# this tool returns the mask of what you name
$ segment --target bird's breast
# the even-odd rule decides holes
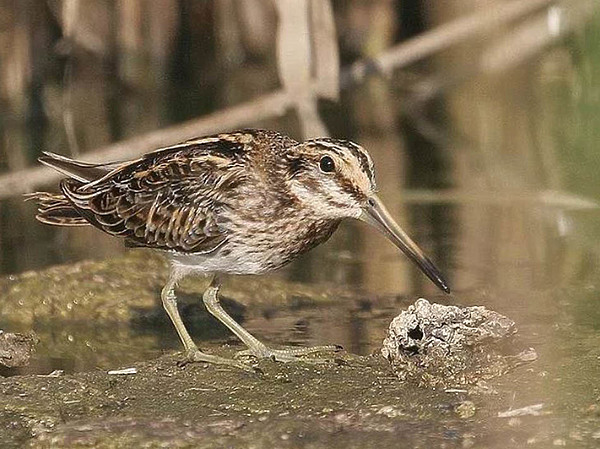
[[[230,273],[245,274],[257,274],[274,270],[284,266],[295,258],[327,240],[339,225],[339,220],[317,220],[304,217],[288,217],[283,215],[279,217],[270,217],[264,220],[245,219],[240,217],[230,220],[226,226],[227,242],[217,252],[214,256],[224,261],[222,269]]]

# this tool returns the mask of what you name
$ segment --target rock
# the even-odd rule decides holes
[[[471,418],[475,415],[476,411],[476,406],[471,400],[467,400],[462,402],[455,407],[455,412],[460,418],[465,419]]]
[[[7,368],[13,368],[22,367],[28,365],[32,354],[39,340],[37,338],[34,333],[25,334],[15,333],[7,333],[1,330],[0,331],[0,365]]]
[[[499,375],[516,366],[536,359],[535,351],[530,350],[514,353],[515,343],[507,344],[517,330],[514,322],[505,316],[481,306],[467,307],[447,306],[429,303],[426,299],[421,298],[395,318],[390,325],[381,350],[382,355],[391,363],[394,371],[400,379],[414,381],[422,386],[446,388],[456,386],[473,384]]]

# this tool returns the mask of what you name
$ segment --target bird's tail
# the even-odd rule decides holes
[[[37,192],[26,195],[26,200],[35,200],[38,204],[38,212],[36,215],[36,219],[41,222],[46,224],[60,226],[84,226],[89,224],[72,205],[68,199],[62,194],[56,194],[45,192]]]
[[[68,177],[84,183],[93,181],[104,176],[123,163],[118,162],[94,164],[74,160],[64,156],[49,152],[43,152],[43,156],[38,158],[39,162],[56,170],[62,173]]]
[[[26,200],[35,200],[38,204],[38,212],[36,217],[40,222],[52,225],[63,226],[84,226],[90,224],[79,213],[67,198],[62,194],[56,194],[44,192],[38,192],[26,195]],[[44,152],[42,157],[38,158],[40,162],[62,173],[70,178],[83,183],[90,182],[103,176],[110,172],[118,163],[106,164],[91,164],[73,160],[64,156],[48,152]]]

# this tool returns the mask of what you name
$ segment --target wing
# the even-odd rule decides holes
[[[141,246],[190,253],[206,253],[214,250],[226,241],[227,235],[219,225],[220,215],[227,204],[227,198],[235,193],[235,188],[245,180],[243,158],[243,143],[232,141],[213,141],[185,144],[148,154],[141,159],[120,167],[103,177],[91,182],[83,184],[77,180],[66,179],[61,182],[61,190],[81,215],[93,225],[112,235],[124,238],[129,246]]]

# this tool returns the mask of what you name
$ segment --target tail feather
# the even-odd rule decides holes
[[[63,226],[85,226],[90,224],[80,213],[68,198],[63,194],[56,194],[44,192],[38,192],[26,195],[26,200],[34,200],[38,202],[38,212],[36,217],[40,222],[52,225]],[[38,159],[41,163],[58,171],[70,178],[82,183],[88,183],[103,177],[122,164],[118,162],[113,163],[95,164],[81,162],[73,160],[64,156],[48,152],[43,152],[43,156]]]
[[[43,152],[44,155],[38,158],[39,162],[52,168],[62,173],[70,178],[72,178],[82,182],[89,182],[102,177],[119,165],[119,163],[97,164],[86,163],[73,160],[64,156],[49,152]]]
[[[83,218],[64,195],[45,192],[38,192],[26,195],[26,200],[34,200],[38,202],[38,212],[35,218],[40,222],[51,225],[64,226],[84,226],[89,225],[89,222]]]

